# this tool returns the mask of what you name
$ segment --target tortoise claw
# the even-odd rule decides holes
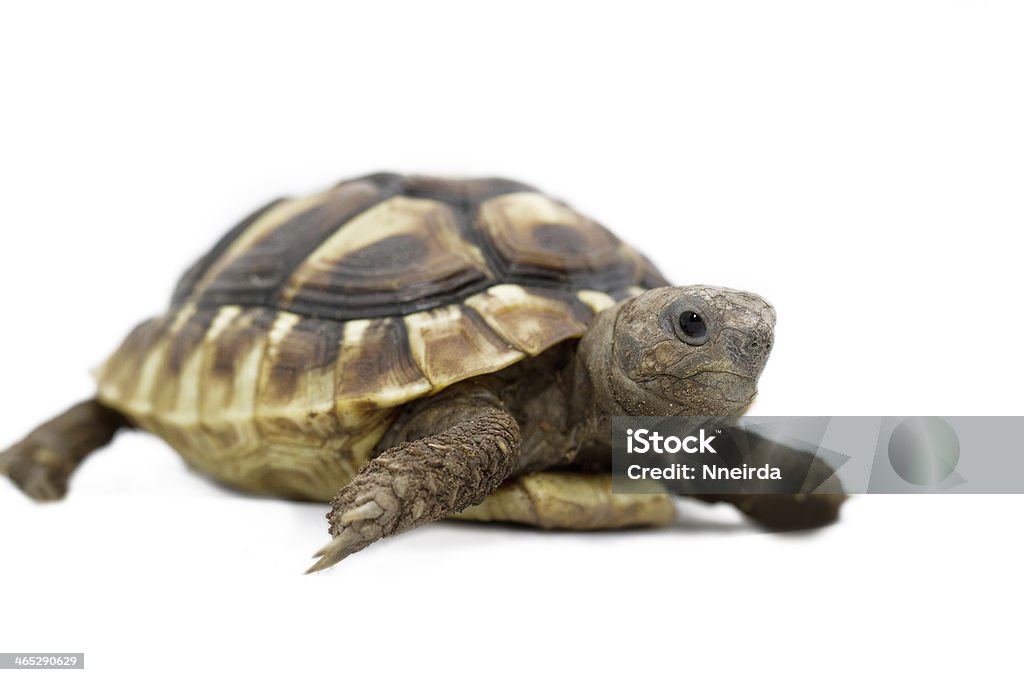
[[[365,538],[352,528],[346,528],[326,545],[312,556],[320,559],[306,571],[306,575],[331,567],[350,555],[370,544]]]
[[[358,521],[377,519],[384,514],[384,510],[375,500],[370,500],[359,506],[349,510],[340,515],[339,521],[343,524],[349,524]]]

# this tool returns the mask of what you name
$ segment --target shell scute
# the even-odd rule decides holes
[[[480,206],[476,224],[492,245],[506,281],[520,278],[545,280],[574,285],[584,285],[598,280],[613,288],[631,281],[634,274],[633,262],[623,256],[621,242],[608,230],[565,205],[540,193],[531,192],[504,195],[489,199]]]
[[[229,248],[196,287],[199,304],[205,306],[233,305],[276,306],[280,290],[291,273],[326,239],[353,218],[381,199],[385,193],[378,187],[368,182],[354,181],[312,197],[281,202],[251,224],[239,237],[235,246]]]
[[[440,389],[468,378],[499,370],[524,358],[525,354],[502,338],[485,323],[475,311],[459,303],[409,315],[404,320],[408,333],[410,350],[417,366],[434,388]]]
[[[573,295],[562,292],[528,288],[512,284],[501,284],[466,299],[466,305],[478,313],[487,324],[509,343],[532,357],[565,340],[582,336],[593,316],[589,309],[584,309],[573,300]]]
[[[273,441],[306,443],[312,440],[326,441],[340,429],[334,408],[335,402],[334,374],[341,342],[341,324],[333,321],[304,318],[288,313],[279,313],[268,339],[269,343],[263,362],[257,392],[256,422],[265,437]]]
[[[226,309],[236,311],[210,341],[211,345],[204,357],[202,394],[200,398],[200,428],[213,445],[213,452],[223,459],[238,459],[257,449],[262,437],[255,422],[257,390],[269,333],[276,316],[267,309],[246,309],[233,306]]]
[[[493,276],[478,246],[463,237],[455,211],[451,206],[435,200],[395,196],[377,204],[352,220],[322,243],[291,276],[281,295],[281,307],[295,313],[331,317],[340,311],[366,318],[376,317],[377,311],[406,312],[429,306],[434,299],[457,295],[460,291],[493,281]]]
[[[371,320],[357,320],[346,322],[335,380],[337,408],[343,423],[356,421],[367,412],[395,406],[425,395],[434,388],[414,362],[405,325],[401,318],[390,317]]]

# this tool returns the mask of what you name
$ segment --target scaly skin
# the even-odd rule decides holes
[[[117,432],[128,425],[127,421],[118,413],[92,399],[74,406],[62,414],[36,428],[21,441],[0,454],[0,474],[5,474],[28,496],[39,501],[51,501],[63,498],[67,492],[68,480],[81,462],[93,451],[109,443]]]
[[[444,517],[481,502],[505,480],[512,470],[520,441],[519,425],[503,408],[490,405],[492,401],[483,396],[476,407],[468,406],[460,394],[440,404],[451,405],[457,423],[437,434],[401,444],[388,450],[370,462],[335,497],[328,518],[334,540],[314,556],[321,558],[308,571],[316,571],[330,566],[382,537],[392,535]],[[427,417],[437,418],[437,412],[427,411]]]

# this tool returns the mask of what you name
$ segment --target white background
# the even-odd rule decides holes
[[[777,342],[753,410],[757,414],[1010,414],[1022,412],[1020,229],[1024,215],[1024,16],[1015,2],[850,2],[586,3],[175,3],[162,12],[141,3],[11,3],[0,10],[0,185],[3,189],[0,360],[0,442],[7,444],[93,389],[88,372],[138,319],[160,312],[180,271],[242,215],[276,195],[313,191],[344,177],[379,170],[505,175],[536,184],[592,215],[647,252],[675,282],[721,284],[760,292],[778,308]],[[0,481],[0,651],[86,651],[88,680],[248,673],[292,679],[640,679],[948,677],[990,672],[1019,677],[1020,497],[862,497],[849,502],[840,525],[804,538],[761,534],[742,524],[731,510],[682,505],[680,527],[657,532],[581,535],[440,524],[380,543],[322,575],[302,577],[309,555],[326,541],[325,507],[239,497],[191,474],[166,445],[132,433],[86,462],[64,503],[37,506]]]

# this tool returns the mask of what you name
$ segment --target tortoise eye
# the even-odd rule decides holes
[[[684,311],[679,318],[679,326],[684,336],[695,341],[703,340],[707,333],[706,323],[700,315],[693,311]]]

